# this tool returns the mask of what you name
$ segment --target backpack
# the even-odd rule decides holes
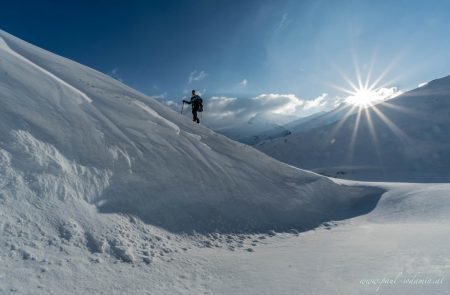
[[[197,112],[203,112],[203,106],[202,101],[203,103],[202,97],[201,99],[198,95],[195,102],[197,106],[198,104]]]

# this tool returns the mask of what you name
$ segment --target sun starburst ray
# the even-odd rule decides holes
[[[353,113],[353,112],[356,107],[357,106],[350,106],[348,112],[339,120],[337,125],[332,129],[331,134],[334,137],[343,125],[347,120]]]
[[[372,120],[370,110],[367,108],[364,109],[366,119],[371,137],[374,144],[376,155],[377,153],[377,157],[378,163],[382,163],[382,159],[380,147],[374,124]]]
[[[352,55],[355,72],[358,86],[357,90],[358,89],[362,89],[364,87],[362,81],[361,74],[358,62],[357,63],[356,53],[353,51]]]
[[[356,120],[353,129],[353,131],[350,143],[349,154],[349,158],[351,163],[353,159],[354,145],[355,147],[355,145],[357,134],[359,127],[360,120],[361,116],[361,108],[359,108],[357,114]]]
[[[409,141],[409,137],[394,123],[384,114],[375,106],[374,105],[371,109],[386,125],[397,137],[405,142],[407,142]]]
[[[412,116],[423,119],[426,119],[429,115],[428,113],[421,111],[409,108],[402,106],[396,105],[389,102],[384,102],[383,101],[382,106],[399,112]]]

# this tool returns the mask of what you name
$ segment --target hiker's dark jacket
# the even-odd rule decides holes
[[[202,100],[200,96],[199,95],[195,95],[193,96],[192,96],[190,101],[183,100],[183,102],[187,103],[192,105],[192,111],[195,112],[193,111],[197,112],[202,104]]]

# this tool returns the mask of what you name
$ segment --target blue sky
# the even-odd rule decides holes
[[[450,74],[450,1],[439,0],[427,1],[401,0],[382,1],[316,0],[307,1],[261,0],[137,1],[18,1],[4,2],[0,11],[0,28],[29,42],[114,76],[129,85],[149,95],[158,95],[176,101],[193,88],[198,89],[208,96],[237,97],[241,98],[256,97],[262,94],[291,94],[302,100],[313,100],[326,94],[329,99],[348,95],[333,86],[350,88],[343,75],[355,82],[355,63],[364,78],[372,67],[372,82],[387,70],[379,85],[406,90],[416,87],[419,83]]]

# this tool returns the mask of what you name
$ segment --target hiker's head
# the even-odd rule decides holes
[[[192,90],[192,95],[195,95],[195,90]]]

